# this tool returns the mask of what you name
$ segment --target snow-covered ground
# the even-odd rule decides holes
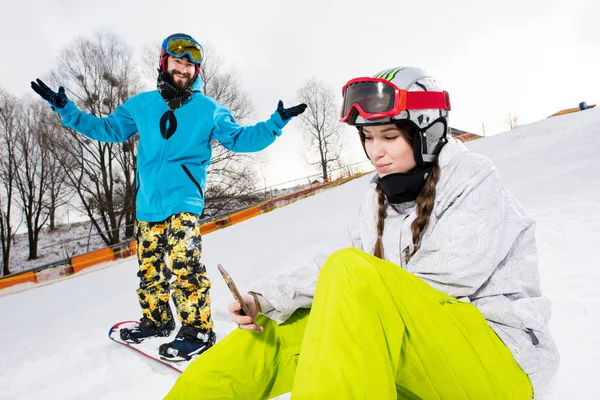
[[[45,226],[40,233],[38,244],[38,258],[34,260],[28,260],[28,244],[27,233],[21,233],[16,236],[11,248],[9,268],[11,273],[16,273],[64,260],[74,256],[84,254],[107,246],[106,245],[96,231],[89,221],[71,223],[70,225],[59,225],[55,231],[51,231]]]
[[[596,249],[600,238],[600,108],[545,120],[485,139],[468,143],[468,147],[494,159],[508,187],[536,220],[542,290],[554,303],[551,327],[562,357],[561,367],[550,387],[535,398],[547,400],[596,399],[600,377],[600,329],[597,321],[600,307],[600,271]],[[44,286],[11,294],[0,292],[0,342],[3,346],[0,358],[0,399],[160,399],[169,391],[178,374],[109,341],[106,335],[109,327],[116,321],[139,318],[139,308],[135,295],[137,262],[131,258],[105,265],[93,271]],[[204,260],[213,283],[212,296],[217,335],[221,338],[235,327],[228,320],[226,308],[231,298],[216,268],[218,262],[227,268],[242,290],[269,275],[293,268],[319,252],[331,252],[337,247],[335,239],[353,216],[370,177],[363,177],[341,186],[225,229],[204,236]]]

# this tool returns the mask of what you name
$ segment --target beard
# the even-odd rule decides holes
[[[192,76],[188,73],[182,73],[178,72],[175,68],[168,74],[173,85],[177,87],[179,89],[186,89],[192,85]],[[175,79],[180,79],[182,78],[186,79],[184,81],[178,80]]]

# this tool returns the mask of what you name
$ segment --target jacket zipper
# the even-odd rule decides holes
[[[164,168],[163,168],[165,161],[164,162],[165,154],[166,140],[163,140],[161,144],[161,152],[159,168],[159,173],[155,174],[154,178],[154,184],[155,190],[159,199],[158,203],[160,204],[161,212],[161,214],[164,214],[164,208],[162,192],[159,190],[159,186],[157,184],[157,180],[160,175],[161,177],[161,174]]]
[[[403,219],[400,227],[399,244],[400,266],[404,268],[404,262],[403,262],[405,255],[402,254],[407,253],[407,251],[402,250],[402,243],[403,227],[406,219],[408,218],[409,214],[406,214]]]

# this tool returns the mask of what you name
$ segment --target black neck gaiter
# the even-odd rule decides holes
[[[422,187],[424,186],[426,179],[432,168],[431,165],[423,168],[417,168],[405,173],[395,173],[387,175],[379,179],[379,184],[389,203],[394,204],[398,204],[411,201],[415,201]]]
[[[162,71],[157,78],[157,88],[162,97],[173,111],[181,106],[192,94],[192,87],[190,86],[184,89],[180,89],[173,85],[169,77]]]

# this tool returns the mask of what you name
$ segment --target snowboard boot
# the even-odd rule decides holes
[[[203,333],[198,329],[182,326],[173,342],[162,344],[159,348],[159,355],[164,359],[170,361],[188,361],[192,358],[202,353],[214,345],[216,340],[215,332]]]
[[[131,329],[125,328],[120,331],[120,337],[124,342],[136,344],[140,343],[145,339],[149,337],[168,337],[175,330],[175,322],[173,318],[170,319],[166,322],[159,326],[157,325],[151,320],[145,317],[143,317],[140,321],[139,325]]]

